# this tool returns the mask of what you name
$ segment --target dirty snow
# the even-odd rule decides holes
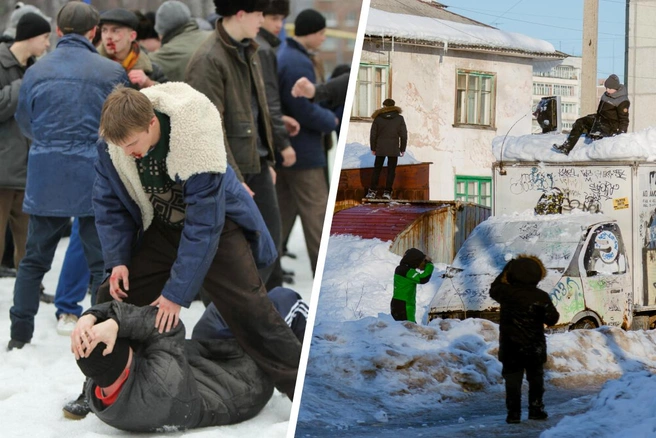
[[[465,403],[472,393],[504,391],[500,364],[497,359],[498,343],[498,325],[485,320],[435,320],[425,326],[429,302],[439,286],[445,266],[440,264],[429,283],[418,287],[417,319],[425,324],[394,321],[389,314],[389,304],[392,294],[392,274],[401,257],[389,252],[389,243],[350,236],[332,236],[329,243],[298,424],[303,430],[346,429],[359,425],[375,424],[427,412],[439,406],[457,401]],[[653,397],[656,386],[643,370],[656,371],[656,331],[625,332],[616,328],[603,327],[595,330],[548,334],[549,359],[546,365],[546,379],[549,384],[569,388],[597,385],[607,380],[623,377],[621,381],[608,383],[589,412],[574,420],[566,418],[548,436],[576,436],[562,432],[575,423],[583,430],[584,423],[594,427],[595,434],[578,436],[618,436],[617,431],[626,424],[624,419],[630,418],[637,433],[624,436],[645,436],[635,419],[641,418],[646,428],[656,420]],[[646,389],[629,393],[621,389],[628,384]],[[604,417],[607,429],[592,424]],[[632,400],[647,406],[631,406]],[[498,409],[503,412],[502,402]]]
[[[59,436],[74,437],[93,437],[126,436],[131,435],[104,424],[93,414],[80,421],[73,421],[63,418],[61,409],[65,403],[77,397],[81,391],[84,377],[76,365],[70,350],[70,338],[56,334],[55,305],[41,303],[35,322],[35,333],[32,343],[17,351],[5,352],[9,336],[9,309],[12,304],[14,279],[4,278],[0,280],[0,383],[0,423],[2,427],[2,436],[38,438]],[[173,432],[166,435],[175,438],[186,436],[197,438],[221,436],[225,438],[264,437],[286,437],[290,417],[291,403],[287,397],[275,390],[273,397],[260,414],[251,420],[236,425],[196,429],[185,432]],[[309,302],[313,282],[300,223],[296,224],[290,239],[290,251],[299,255],[295,261],[285,257],[282,261],[284,267],[295,271],[296,283],[293,287]],[[57,250],[52,270],[45,276],[44,283],[47,293],[54,293],[68,239],[63,239]],[[181,309],[181,320],[186,323],[188,337],[194,324],[199,318],[205,308],[196,300],[189,309]],[[140,434],[144,437],[163,436],[160,434]],[[89,304],[88,297],[82,305],[86,308]]]
[[[404,14],[393,13],[371,8],[369,12],[366,30],[366,35],[372,35],[430,41],[434,41],[452,44],[518,50],[548,54],[555,54],[555,47],[549,42],[517,33],[504,31],[494,28],[450,21],[427,17]]]
[[[497,136],[492,142],[493,154],[498,161],[503,151],[503,161],[554,162],[605,161],[629,160],[648,161],[656,161],[656,128],[652,127],[633,133],[621,134],[617,136],[605,138],[595,141],[591,141],[584,136],[580,138],[573,150],[567,156],[552,149],[553,144],[562,144],[568,136],[564,134],[539,134],[514,137]]]
[[[374,167],[375,155],[371,154],[370,146],[355,142],[357,143],[348,143],[345,145],[344,154],[342,165],[342,169],[353,169],[370,167]],[[398,165],[416,164],[421,162],[414,157],[411,151],[407,150],[404,155],[398,159]]]

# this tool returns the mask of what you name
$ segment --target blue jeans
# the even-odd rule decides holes
[[[70,217],[52,217],[31,215],[29,220],[26,253],[19,266],[14,289],[14,303],[10,310],[11,330],[11,339],[22,342],[30,342],[34,331],[34,318],[38,310],[40,286],[44,276],[50,269],[57,246],[66,227],[70,221]],[[102,279],[104,269],[101,248],[93,217],[80,217],[79,222],[79,234],[81,239],[85,257],[92,276],[92,283],[91,290],[95,293]]]
[[[80,318],[83,308],[78,303],[84,300],[88,289],[90,278],[90,272],[85,258],[84,251],[79,231],[79,220],[76,218],[73,223],[71,234],[57,286],[54,303],[57,310],[56,313],[57,319],[62,314],[72,314]],[[95,292],[92,296],[91,305],[95,305]]]

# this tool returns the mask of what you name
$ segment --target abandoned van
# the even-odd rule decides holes
[[[501,271],[508,260],[521,254],[531,254],[539,256],[547,269],[547,274],[538,287],[548,292],[560,315],[557,325],[569,328],[590,328],[605,325],[631,327],[632,301],[631,279],[625,247],[620,229],[616,221],[601,214],[581,213],[540,216],[529,213],[521,215],[493,217],[478,225],[460,250],[447,272],[440,288],[430,305],[429,318],[461,318],[474,317],[499,321],[499,304],[488,296],[490,284]]]

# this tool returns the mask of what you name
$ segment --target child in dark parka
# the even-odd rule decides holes
[[[524,371],[529,385],[529,419],[544,420],[548,418],[543,402],[544,384],[543,365],[547,360],[546,342],[544,332],[544,325],[550,326],[556,324],[559,318],[559,314],[547,293],[536,286],[546,276],[546,269],[538,257],[526,255],[520,255],[515,259],[510,260],[492,284],[490,290],[490,297],[500,303],[500,325],[499,358],[503,365],[502,374],[505,381],[506,391],[507,423],[519,423],[521,416],[521,388]]]

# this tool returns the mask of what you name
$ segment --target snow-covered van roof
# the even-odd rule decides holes
[[[582,213],[559,215],[535,215],[532,211],[516,215],[491,217],[477,226],[462,246],[452,264],[454,268],[466,270],[468,275],[499,274],[509,259],[521,254],[537,255],[542,261],[547,269],[567,269],[580,240],[583,231],[596,224],[604,222],[611,222],[615,220],[600,214]]]
[[[445,48],[466,48],[484,51],[501,51],[518,56],[527,56],[541,58],[564,59],[567,55],[557,51],[551,43],[521,34],[497,29],[444,10],[444,5],[430,3],[419,0],[395,0],[391,2],[384,0],[372,0],[365,33],[370,36],[393,37],[398,40],[408,40],[443,43]]]
[[[591,161],[656,161],[656,127],[650,127],[638,132],[622,134],[615,136],[592,141],[583,136],[579,140],[571,152],[567,155],[554,151],[552,147],[555,144],[561,145],[567,138],[567,134],[538,134],[518,136],[508,136],[502,135],[494,138],[492,144],[492,150],[496,160],[520,162],[556,162],[561,163]]]

